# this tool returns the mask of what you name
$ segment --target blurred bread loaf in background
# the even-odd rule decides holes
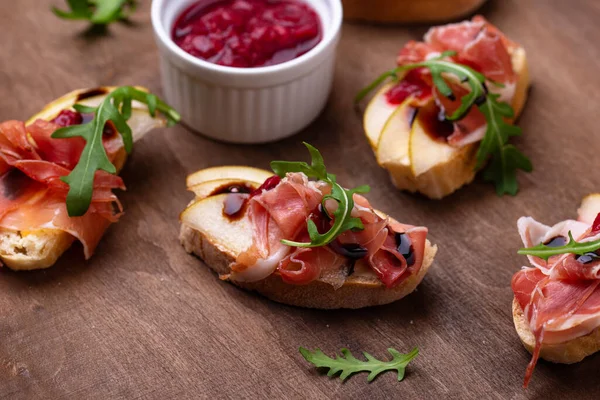
[[[486,0],[342,0],[344,11],[344,18],[350,20],[391,23],[421,23],[444,22],[459,19],[477,10]]]

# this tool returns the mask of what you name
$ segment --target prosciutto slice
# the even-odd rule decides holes
[[[500,94],[500,101],[510,102],[514,94],[517,77],[512,65],[511,53],[518,46],[481,16],[476,16],[470,21],[433,27],[425,34],[423,42],[409,41],[401,51],[397,59],[398,66],[420,62],[439,56],[443,51],[453,51],[458,53],[450,59],[458,63],[466,65],[485,75],[488,80],[503,84],[503,89],[489,81],[487,86],[490,91]],[[448,143],[453,146],[460,147],[482,140],[485,133],[486,121],[482,113],[475,106],[459,121],[454,124],[454,133],[448,137]],[[446,81],[453,91],[454,97],[450,99],[440,94],[437,90],[433,91],[434,98],[439,107],[444,109],[447,115],[451,114],[461,105],[461,98],[469,92],[469,88],[451,76],[446,76]],[[422,69],[423,78],[433,87],[428,71]]]
[[[359,195],[354,195],[355,206],[351,216],[361,219],[365,229],[344,232],[330,245],[310,248],[285,246],[281,243],[282,239],[301,242],[310,242],[306,222],[311,219],[322,233],[326,231],[335,223],[329,218],[335,211],[338,203],[331,199],[322,204],[323,197],[330,193],[331,187],[323,182],[310,181],[303,173],[290,173],[270,190],[261,190],[250,198],[248,216],[253,228],[253,245],[245,252],[239,255],[232,267],[231,279],[246,281],[262,280],[277,271],[284,282],[295,284],[307,284],[318,279],[328,283],[337,289],[343,285],[355,261],[362,259],[387,287],[393,287],[419,271],[424,258],[427,229],[399,223],[376,213],[365,198]],[[396,235],[404,235],[404,255],[399,247]]]
[[[529,257],[532,267],[525,267],[514,275],[511,284],[516,300],[522,309],[536,340],[532,359],[527,369],[524,385],[528,385],[539,356],[542,345],[561,343],[589,334],[593,330],[600,326],[600,259],[593,254],[578,256],[571,254],[564,254],[551,257],[548,262],[536,257]],[[577,241],[590,241],[600,239],[600,213],[592,224],[571,220],[564,221],[551,227],[540,223],[529,217],[523,217],[518,222],[519,232],[526,248],[543,243],[550,245],[558,240],[560,245],[567,240],[569,231]]]
[[[55,229],[69,233],[83,244],[85,257],[89,259],[109,224],[117,221],[122,211],[121,205],[112,190],[117,188],[126,189],[120,177],[99,170],[95,176],[92,203],[87,213],[81,217],[68,217],[65,200],[69,187],[60,178],[69,174],[76,165],[86,142],[82,138],[52,139],[51,134],[61,126],[51,122],[39,120],[27,126],[21,121],[8,121],[0,124],[0,228],[17,231],[28,231],[40,229]],[[114,130],[111,135],[105,135],[103,143],[110,160],[114,159],[123,146],[120,136]]]

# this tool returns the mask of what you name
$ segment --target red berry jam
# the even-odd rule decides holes
[[[259,195],[264,191],[266,191],[270,190],[274,188],[281,182],[281,178],[277,175],[274,175],[265,180],[265,181],[261,186],[252,192],[250,197],[253,197]]]
[[[419,69],[415,69],[409,71],[399,83],[394,86],[388,91],[386,93],[387,102],[393,105],[399,105],[407,98],[412,95],[419,99],[424,99],[432,95],[432,91],[431,87],[422,77],[422,71]]]
[[[73,125],[78,125],[83,122],[83,118],[82,114],[76,111],[68,110],[63,110],[50,122],[52,122],[62,127],[65,127]]]
[[[93,114],[82,114],[76,111],[65,109],[60,112],[55,118],[50,121],[62,127],[66,127],[90,122],[93,118]],[[103,137],[107,138],[112,136],[117,132],[112,121],[108,121],[105,126],[103,132]]]
[[[309,5],[298,0],[202,0],[195,3],[184,11],[175,22],[172,34],[174,42],[185,51],[194,56],[219,65],[246,68],[279,64],[296,58],[313,48],[321,39],[321,27],[318,15]]]

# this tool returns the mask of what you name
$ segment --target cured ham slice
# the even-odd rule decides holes
[[[488,79],[500,82],[511,82],[515,80],[515,74],[512,67],[510,52],[516,45],[502,34],[500,30],[491,24],[483,16],[476,16],[470,21],[445,25],[431,28],[424,36],[425,42],[428,46],[438,52],[445,51],[453,51],[458,52],[454,59],[459,62],[470,66],[485,75]]]
[[[333,215],[338,205],[333,199],[326,200],[323,211],[322,200],[332,190],[327,183],[310,181],[303,173],[290,173],[281,182],[268,190],[259,189],[249,200],[248,216],[251,222],[253,231],[253,245],[245,252],[239,255],[232,267],[232,280],[262,280],[277,270],[284,282],[295,284],[307,284],[319,279],[337,288],[342,286],[354,262],[361,260],[372,270],[386,287],[393,287],[420,270],[424,257],[427,229],[398,223],[376,213],[365,198],[359,195],[354,195],[355,206],[351,216],[361,219],[364,229],[355,231],[347,231],[338,236],[330,245],[307,248],[302,247],[294,248],[281,244],[282,239],[300,242],[310,242],[306,222],[311,219],[322,233],[329,230],[334,222],[329,216]],[[398,245],[397,235],[403,235],[403,246]]]
[[[541,243],[548,244],[554,239],[561,238],[560,244],[566,243],[569,231],[576,240],[581,238],[589,228],[589,224],[573,220],[568,220],[560,222],[552,227],[542,224],[530,217],[521,217],[517,223],[519,233],[525,247],[532,247]],[[527,256],[532,265],[544,270],[548,270],[548,264],[552,265],[561,256],[554,256],[547,262],[539,257],[531,256]]]
[[[342,269],[346,261],[343,257],[337,254],[331,249],[326,247],[308,248],[297,248],[279,263],[278,270],[284,282],[294,284],[307,284],[317,279],[321,278],[332,286],[337,289],[343,285],[346,275]],[[309,240],[307,234],[304,240]]]
[[[275,262],[268,263],[269,267],[264,269],[261,279],[269,275],[276,269],[281,258],[286,255],[288,251],[280,242],[282,238],[292,238],[297,236],[302,228],[306,226],[306,222],[311,213],[318,205],[323,195],[314,185],[309,185],[308,178],[302,174],[291,174],[276,186],[277,190],[266,190],[262,187],[257,190],[258,194],[251,197],[249,201],[249,217],[253,224],[253,246],[247,251],[239,255],[232,269],[236,272],[238,277],[242,278],[242,273],[252,265],[256,265],[259,260],[267,260],[272,254],[280,254],[283,256]],[[262,261],[259,265],[265,265]]]
[[[476,16],[470,21],[445,25],[431,28],[426,34],[423,42],[409,41],[400,52],[397,61],[399,65],[403,65],[421,62],[438,56],[445,51],[453,51],[457,53],[451,60],[468,66],[483,74],[490,81],[487,86],[490,91],[500,94],[500,101],[511,102],[516,86],[516,74],[512,65],[511,52],[518,46],[481,16]],[[448,143],[453,146],[460,147],[482,140],[485,134],[486,121],[484,115],[474,106],[461,120],[454,123],[454,133],[448,137]],[[461,105],[461,98],[471,90],[451,76],[445,78],[455,94],[452,99],[443,96],[436,90],[432,91],[436,102],[449,116]],[[412,91],[404,96],[414,95],[417,99],[425,90],[414,85],[405,85],[403,80],[390,90],[390,96],[401,88],[403,92]],[[427,72],[422,72],[423,78],[432,88],[433,84]],[[404,79],[411,78],[408,73]],[[500,83],[503,87],[499,86],[492,82]]]
[[[27,176],[17,169],[11,168],[0,175],[0,222],[3,217],[23,204],[27,204],[35,198],[39,193],[45,189],[44,185],[31,180]]]
[[[35,229],[56,229],[69,233],[82,243],[86,259],[90,258],[108,226],[115,221],[112,210],[104,205],[94,205],[94,209],[89,211],[83,217],[68,217],[64,196],[53,194],[49,189],[44,192],[39,192],[35,198],[28,202],[24,202],[17,208],[3,216],[0,222],[0,228],[26,232]]]
[[[443,47],[436,47],[430,43],[422,42],[411,40],[402,48],[398,56],[397,61],[398,65],[402,65],[421,62],[439,55]]]
[[[112,189],[126,189],[120,177],[101,171],[96,172],[91,206],[83,217],[68,217],[65,201],[69,186],[59,178],[69,174],[79,160],[85,144],[83,138],[52,139],[51,134],[61,126],[51,122],[38,120],[26,127],[24,123],[19,121],[8,121],[0,124],[0,228],[16,231],[31,231],[41,229],[55,229],[69,233],[83,244],[85,257],[90,257],[105,231],[112,222],[116,222],[121,214],[122,208]],[[103,142],[110,160],[114,159],[123,146],[120,136],[113,130],[105,131]]]
[[[482,112],[477,107],[472,107],[468,112],[465,117],[454,123],[454,132],[448,138],[448,144],[459,147],[482,140],[485,134],[486,119]],[[451,115],[461,106],[462,97],[468,94],[469,90],[457,83],[451,80],[447,80],[448,85],[450,86],[456,98],[452,99],[440,94],[436,87],[434,91],[438,103],[445,111],[446,115]]]
[[[532,267],[523,269],[514,275],[511,284],[516,300],[522,309],[536,340],[532,359],[527,369],[524,385],[528,384],[538,359],[542,345],[563,343],[588,334],[600,326],[600,256],[591,253],[581,256],[566,254],[553,256],[547,262],[537,257],[529,257]],[[549,246],[565,244],[569,233],[579,242],[591,241],[600,239],[600,213],[592,224],[571,220],[564,221],[551,227],[540,223],[529,217],[521,218],[518,223],[519,232],[526,248],[543,243]]]

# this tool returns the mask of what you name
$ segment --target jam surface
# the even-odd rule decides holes
[[[430,85],[422,79],[422,73],[420,69],[414,69],[407,73],[402,80],[388,90],[385,95],[388,102],[393,105],[398,105],[402,103],[410,96],[415,96],[418,100],[425,99],[432,95],[432,90]]]
[[[176,21],[172,33],[173,41],[185,51],[194,56],[219,65],[245,68],[274,65],[288,61],[298,57],[316,46],[321,39],[321,27],[318,15],[310,6],[298,0],[202,0],[195,3],[184,11]]]
[[[416,119],[418,119],[425,132],[433,139],[438,141],[445,142],[450,135],[454,132],[454,127],[453,123],[446,120],[444,110],[433,102],[431,102],[426,105],[417,109]]]
[[[57,124],[61,127],[65,127],[87,123],[88,123],[93,119],[94,115],[92,114],[82,114],[76,111],[66,109],[63,110],[53,119],[50,122]],[[108,121],[105,126],[103,132],[103,138],[109,138],[116,134],[117,132],[112,121]]]

